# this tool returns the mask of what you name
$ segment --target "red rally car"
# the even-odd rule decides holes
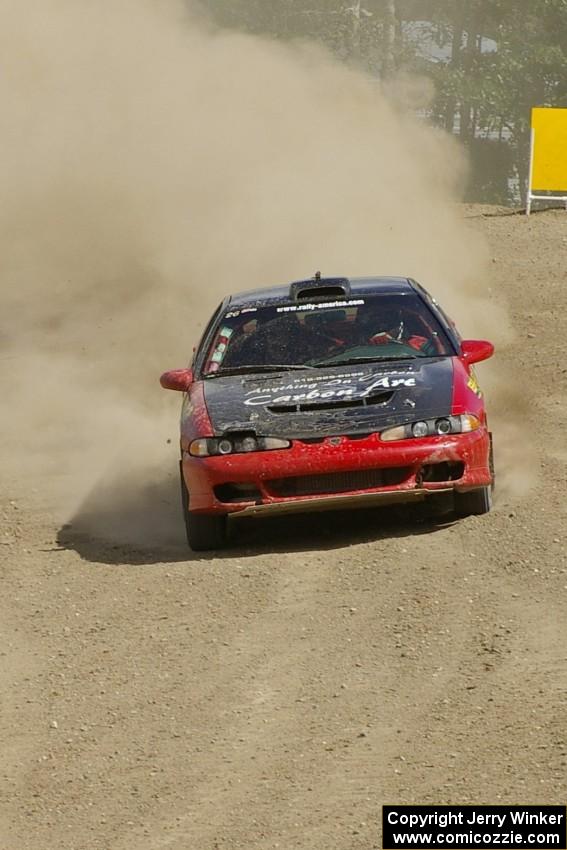
[[[493,355],[491,342],[461,339],[452,322],[423,287],[409,278],[322,278],[318,272],[313,279],[229,296],[219,306],[205,330],[190,368],[168,371],[161,376],[162,387],[184,392],[181,416],[180,466],[183,510],[189,545],[194,550],[221,548],[227,541],[228,517],[326,510],[449,497],[458,516],[489,512],[493,482],[492,448],[483,399],[472,365]]]

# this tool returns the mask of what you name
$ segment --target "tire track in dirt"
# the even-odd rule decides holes
[[[290,820],[282,837],[287,839],[300,812],[301,833],[328,842],[352,828],[358,834],[357,808],[370,803],[361,823],[377,825],[375,799],[367,794],[391,786],[404,759],[398,753],[402,731],[428,726],[430,711],[455,675],[475,622],[463,629],[463,616],[434,578],[450,568],[464,588],[459,548],[446,541],[444,561],[440,563],[436,544],[420,538],[423,574],[416,577],[410,563],[390,571],[383,566],[384,555],[393,553],[390,541],[374,548],[374,562],[368,562],[362,549],[359,568],[345,576],[345,565],[311,555],[299,566],[288,556],[273,571],[279,578],[265,607],[251,615],[246,627],[224,641],[210,680],[200,683],[206,693],[208,682],[221,710],[215,710],[207,693],[206,727],[211,737],[211,746],[205,746],[207,771],[192,780],[199,796],[193,801],[200,818],[174,810],[162,821],[163,846],[182,847],[200,837],[210,847],[236,831],[244,842],[260,839],[270,828],[269,814],[275,802],[287,801]],[[305,803],[314,790],[327,801],[306,819]],[[255,834],[250,832],[245,813],[253,809],[262,814]],[[345,585],[344,601],[329,610],[326,599],[337,597],[336,585]],[[393,549],[397,557],[409,553],[401,543]],[[226,777],[232,763],[239,766],[232,781]],[[391,607],[397,612],[398,621],[392,630]],[[447,659],[447,635],[453,647]],[[160,829],[151,835],[148,846],[155,841]],[[349,563],[358,563],[352,551]],[[206,708],[191,707],[198,714]],[[142,834],[135,837],[144,847]],[[411,535],[406,545],[414,548]],[[373,643],[363,649],[370,636]]]

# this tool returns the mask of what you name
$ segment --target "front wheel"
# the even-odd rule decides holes
[[[471,515],[480,515],[488,513],[492,506],[492,486],[486,486],[464,493],[455,493],[454,497],[455,511],[457,515],[463,517]]]
[[[189,493],[183,476],[182,465],[180,461],[181,501],[188,545],[194,551],[202,551],[220,549],[226,546],[228,538],[228,520],[226,515],[191,513],[189,509]]]
[[[189,546],[194,551],[201,551],[219,549],[226,547],[228,537],[227,530],[227,515],[217,515],[197,514],[188,512],[186,522],[187,538]]]

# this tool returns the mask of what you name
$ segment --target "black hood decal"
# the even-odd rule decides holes
[[[212,378],[204,381],[205,400],[215,434],[220,435],[230,431],[252,430],[259,435],[295,438],[369,433],[419,419],[447,416],[451,413],[453,377],[453,365],[450,357],[413,360],[409,363],[377,363],[288,372]]]

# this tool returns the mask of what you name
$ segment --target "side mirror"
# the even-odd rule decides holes
[[[191,369],[186,368],[184,369],[176,369],[167,371],[160,376],[160,383],[163,388],[173,390],[184,392],[187,392],[193,381],[193,374]]]
[[[482,340],[463,340],[461,344],[461,355],[467,364],[473,364],[490,358],[494,353],[494,345],[488,341]]]

